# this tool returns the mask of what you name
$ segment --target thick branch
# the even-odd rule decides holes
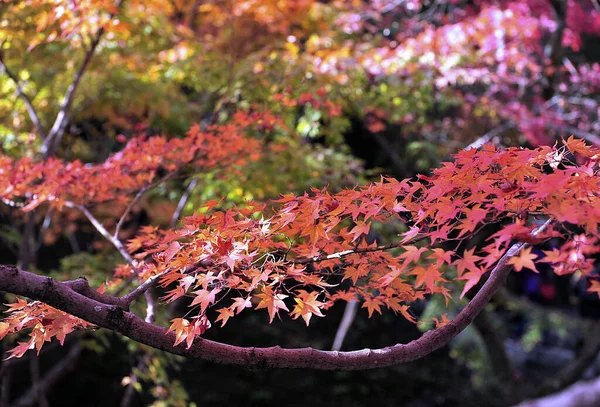
[[[19,83],[18,79],[7,67],[4,62],[2,53],[0,51],[0,71],[4,73],[7,77],[11,79],[15,86],[17,96],[21,98],[26,107],[28,114],[36,129],[42,139],[46,139],[47,135],[45,130],[43,127],[35,109],[31,101],[22,88]]]
[[[505,253],[491,272],[490,276],[481,289],[455,319],[443,327],[428,332],[418,339],[407,344],[400,344],[380,349],[366,349],[348,352],[322,351],[311,348],[285,349],[278,346],[267,348],[239,347],[216,342],[201,338],[197,338],[188,350],[183,344],[174,347],[175,336],[173,332],[167,333],[166,329],[145,322],[133,313],[124,311],[117,306],[104,304],[74,291],[67,285],[51,278],[39,276],[10,266],[0,266],[0,290],[28,297],[42,302],[101,327],[120,333],[140,343],[175,354],[222,363],[242,365],[248,367],[295,368],[312,368],[326,370],[342,369],[347,370],[367,369],[388,366],[412,361],[420,358],[444,346],[470,324],[493,295],[503,285],[511,267],[507,261],[518,253],[527,245],[523,243],[516,243]],[[549,224],[549,220],[534,233],[538,233]]]

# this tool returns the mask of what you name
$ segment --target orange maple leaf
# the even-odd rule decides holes
[[[272,323],[273,319],[278,313],[281,308],[286,311],[290,311],[289,310],[283,300],[289,296],[279,293],[275,293],[271,287],[265,286],[260,294],[257,294],[257,297],[261,300],[255,309],[267,308],[270,318],[269,323]]]
[[[511,257],[508,261],[508,264],[513,264],[516,271],[521,271],[524,267],[532,270],[538,272],[534,263],[532,261],[538,257],[537,253],[536,255],[531,253],[532,247],[528,247],[523,249],[518,256]]]

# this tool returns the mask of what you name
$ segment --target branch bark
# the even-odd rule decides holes
[[[519,253],[527,244],[519,242],[511,246],[497,263],[487,280],[480,290],[454,320],[444,326],[426,333],[418,339],[406,344],[399,344],[379,349],[366,349],[346,352],[322,351],[311,348],[285,349],[278,346],[267,348],[241,347],[216,342],[202,338],[196,338],[191,347],[186,349],[184,343],[174,347],[175,335],[164,328],[146,322],[130,312],[125,311],[120,307],[99,302],[75,291],[68,285],[48,277],[39,276],[12,266],[0,266],[0,290],[28,297],[42,302],[101,327],[120,333],[140,343],[175,354],[221,363],[241,365],[247,367],[280,368],[311,368],[325,370],[357,370],[389,366],[416,360],[440,348],[448,343],[471,323],[498,289],[502,286],[511,269],[508,260]],[[549,225],[552,220],[548,220],[532,234],[538,234]]]

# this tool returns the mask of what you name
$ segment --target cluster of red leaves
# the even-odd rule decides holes
[[[258,158],[260,150],[259,140],[246,136],[247,131],[267,123],[270,127],[283,126],[280,120],[268,113],[252,113],[238,112],[230,123],[222,125],[212,125],[202,132],[199,125],[193,126],[184,138],[167,138],[160,136],[149,137],[141,136],[130,140],[124,149],[108,158],[104,163],[97,165],[86,164],[79,161],[75,161],[66,163],[57,158],[51,158],[40,163],[28,158],[16,160],[0,155],[0,199],[14,206],[22,206],[25,211],[33,209],[45,202],[49,202],[51,206],[60,208],[69,202],[85,205],[118,199],[128,199],[129,195],[152,183],[156,179],[165,176],[171,177],[184,170],[190,171],[239,164],[249,159],[254,160]]]
[[[21,357],[27,350],[36,348],[38,354],[44,343],[49,341],[55,336],[62,345],[64,342],[66,335],[77,329],[84,329],[92,327],[92,325],[83,320],[65,313],[49,306],[38,301],[28,302],[17,297],[16,303],[6,304],[9,308],[5,312],[10,315],[0,322],[0,341],[8,334],[31,328],[28,341],[21,342],[13,349],[9,351],[10,355],[7,359],[15,357]]]
[[[207,312],[221,303],[216,320],[223,324],[246,308],[267,309],[271,322],[281,310],[288,311],[294,319],[301,317],[308,323],[313,315],[320,316],[338,300],[361,300],[371,316],[385,307],[413,321],[407,304],[430,294],[441,294],[450,299],[450,281],[465,280],[463,294],[475,285],[492,268],[515,239],[537,244],[554,237],[566,243],[549,251],[541,259],[528,248],[510,260],[517,271],[526,268],[536,271],[534,260],[546,263],[560,275],[578,270],[588,274],[592,267],[590,256],[599,252],[600,195],[599,150],[571,137],[562,147],[540,147],[532,150],[513,148],[502,150],[487,146],[480,150],[471,149],[457,154],[454,162],[444,164],[429,177],[400,181],[390,178],[365,186],[332,194],[325,190],[314,190],[301,196],[283,195],[271,216],[266,217],[263,205],[255,204],[223,211],[213,210],[214,202],[206,206],[207,211],[185,218],[180,229],[164,231],[149,227],[127,244],[146,276],[161,274],[160,284],[168,289],[164,301],[170,302],[187,295],[192,298],[191,307],[198,308],[198,317],[208,317]],[[366,242],[369,232],[376,223],[405,223],[407,230],[396,243],[384,246]],[[497,230],[483,247],[458,251],[453,249],[479,232],[484,226],[494,224]],[[178,317],[170,328],[181,334],[180,326],[186,326],[185,339],[191,344],[195,332],[188,321]],[[549,218],[557,221],[540,236],[529,237],[537,222]],[[288,297],[296,302],[290,312],[288,306]]]

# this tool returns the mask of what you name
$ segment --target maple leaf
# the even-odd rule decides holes
[[[363,234],[366,235],[369,233],[370,225],[362,221],[357,221],[355,227],[349,232],[354,236],[352,240],[353,242],[362,236]]]
[[[421,254],[427,250],[427,247],[423,247],[417,248],[417,247],[413,245],[403,247],[406,251],[399,256],[401,258],[406,259],[406,264],[410,263],[411,261],[415,263],[415,265],[419,261]]]
[[[466,282],[461,293],[460,298],[462,299],[467,292],[476,285],[477,285],[480,280],[482,275],[485,274],[485,270],[481,268],[477,268],[477,270],[470,270],[462,275],[462,276],[457,279],[462,280],[466,280]]]
[[[216,310],[219,314],[216,320],[214,321],[218,322],[221,321],[222,323],[221,327],[223,327],[227,322],[229,318],[234,316],[235,315],[234,311],[235,310],[230,307],[226,307]]]
[[[237,298],[233,298],[234,302],[231,307],[236,311],[236,314],[238,314],[244,310],[246,308],[251,308],[252,306],[251,300],[250,297],[245,298],[239,297],[235,297]]]
[[[590,157],[594,155],[594,151],[586,145],[584,140],[580,139],[576,139],[572,134],[567,141],[563,141],[565,145],[571,153],[575,154],[576,153],[580,154],[586,157]]]
[[[283,300],[289,296],[278,293],[275,293],[270,286],[264,286],[261,293],[256,295],[260,300],[259,304],[254,308],[258,310],[258,309],[267,308],[270,318],[269,324],[271,323],[276,315],[278,315],[279,310],[282,309],[286,311],[289,311],[286,305]]]
[[[407,232],[401,234],[401,236],[404,236],[400,243],[403,244],[409,241],[413,238],[420,232],[420,228],[419,227],[415,225],[416,226],[411,226]]]
[[[600,280],[590,280],[590,287],[586,290],[589,292],[596,293],[600,298]]]
[[[474,254],[475,248],[471,248],[473,249],[468,249],[464,251],[462,258],[455,260],[452,264],[457,266],[457,272],[459,277],[463,275],[465,269],[471,271],[477,272],[479,269],[475,263],[480,261],[483,257]]]
[[[168,332],[174,331],[176,335],[176,339],[174,345],[175,347],[182,342],[187,338],[189,332],[189,328],[190,322],[184,318],[175,318],[170,321],[171,325],[167,331]]]
[[[10,324],[5,322],[0,321],[0,340],[2,340],[10,331]]]
[[[199,304],[201,305],[201,313],[204,313],[209,306],[215,302],[215,298],[217,294],[222,290],[216,289],[210,290],[203,289],[192,292],[196,295],[189,307]]]
[[[385,304],[379,298],[375,297],[365,297],[362,305],[361,308],[367,308],[369,316],[370,317],[372,316],[373,312],[377,312],[381,315],[381,306]]]
[[[32,340],[28,342],[18,342],[18,345],[14,348],[9,350],[10,356],[9,356],[4,360],[8,360],[14,358],[19,358],[23,356],[27,351],[27,350],[35,348],[35,344]]]
[[[539,256],[536,254],[531,253],[532,247],[528,247],[520,251],[519,256],[513,256],[508,260],[508,264],[513,264],[516,271],[520,271],[524,268],[531,269],[537,273],[538,271],[534,263],[533,264],[533,260]]]
[[[435,317],[432,319],[435,324],[436,328],[440,328],[448,324],[451,321],[447,318],[447,314],[443,314],[440,319],[439,319]]]
[[[304,320],[308,327],[312,315],[315,315],[321,317],[325,316],[321,312],[321,308],[323,308],[325,304],[321,302],[316,299],[319,293],[315,291],[311,292],[310,293],[304,290],[298,290],[298,294],[294,299],[297,303],[294,308],[290,315],[294,320],[301,316]]]
[[[389,266],[392,270],[393,271],[387,273],[383,276],[378,279],[378,280],[383,288],[384,287],[390,284],[397,278],[401,271],[401,269],[395,266],[391,265]]]

